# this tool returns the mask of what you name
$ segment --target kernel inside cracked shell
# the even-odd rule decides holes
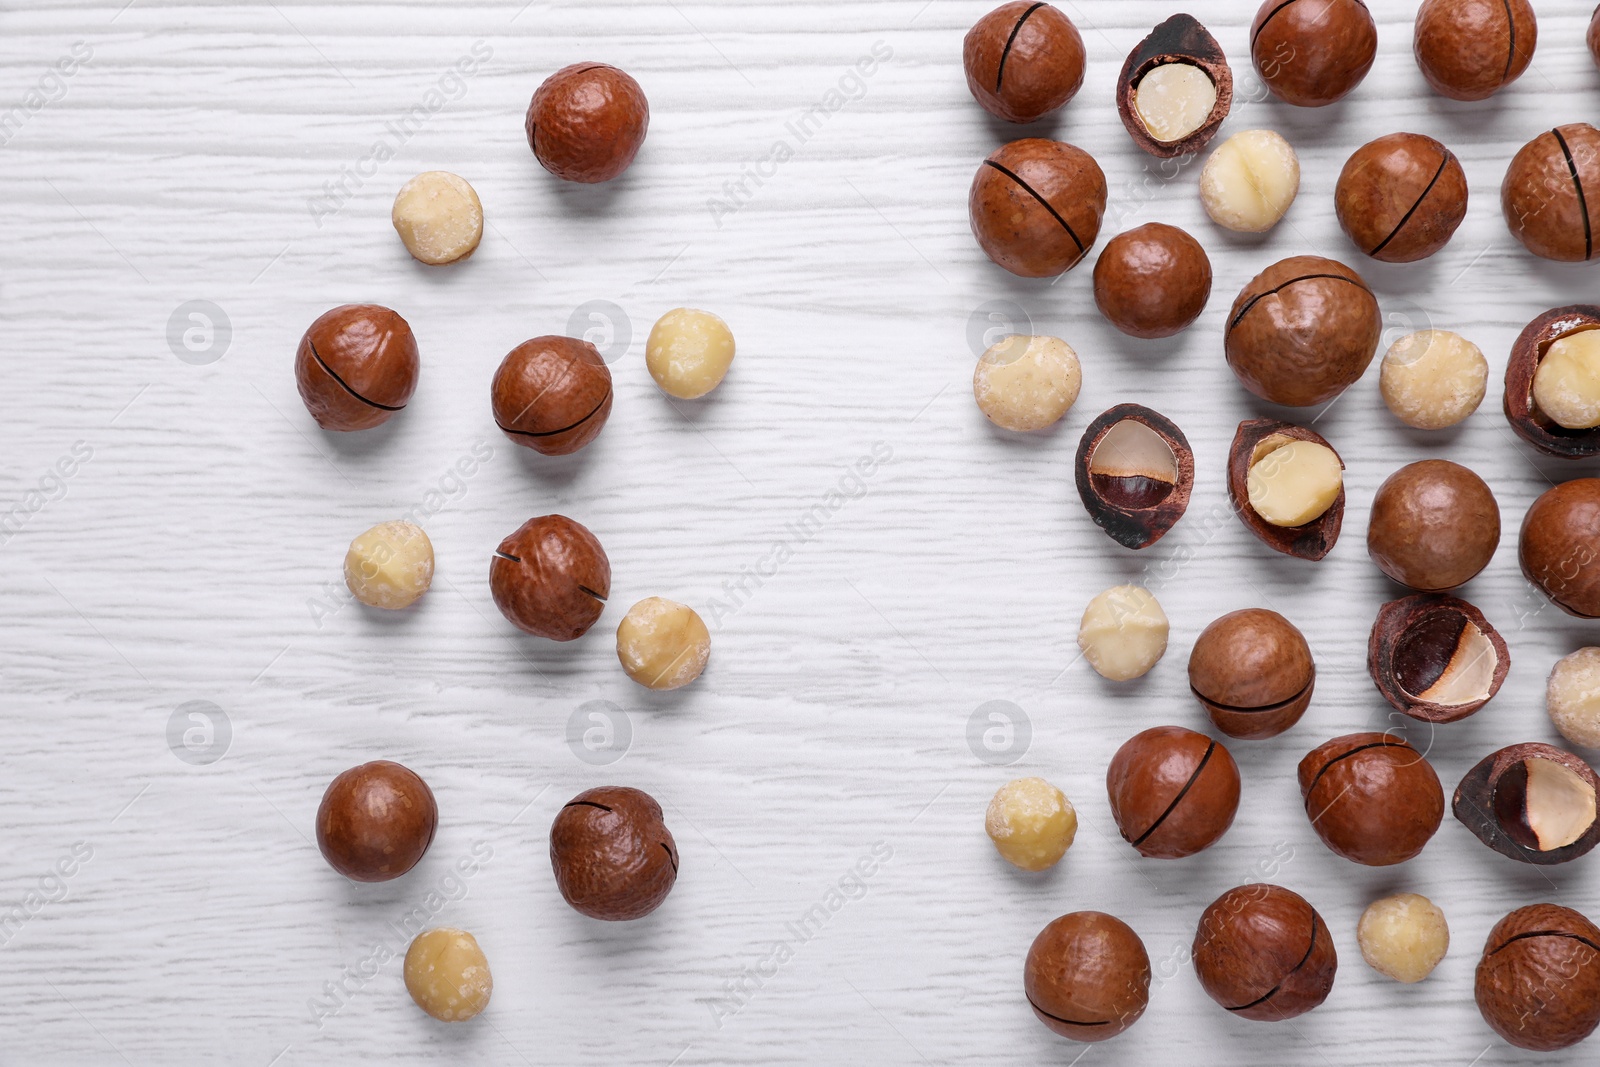
[[[1504,771],[1496,784],[1493,801],[1497,819],[1510,837],[1523,847],[1540,851],[1550,851],[1568,846],[1582,838],[1596,820],[1596,793],[1591,784],[1573,770],[1549,759],[1530,756]]]
[[[1459,611],[1442,608],[1428,613],[1410,625],[1397,644],[1394,657],[1395,677],[1404,692],[1417,700],[1448,706],[1487,700],[1491,694],[1498,661],[1497,650],[1488,636]]]

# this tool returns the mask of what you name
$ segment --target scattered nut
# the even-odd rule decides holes
[[[1542,743],[1523,743],[1504,748],[1483,759],[1464,776],[1455,793],[1452,813],[1485,844],[1508,858],[1535,865],[1557,865],[1581,857],[1600,843],[1600,823],[1597,819],[1597,794],[1600,783],[1590,766],[1578,756]]]
[[[1297,723],[1308,707],[1314,689],[1315,667],[1309,647],[1302,633],[1280,614],[1266,609],[1253,608],[1231,612],[1211,622],[1196,640],[1187,666],[1191,690],[1217,728],[1233,738],[1262,739],[1277,736]]]
[[[1182,331],[1196,320],[1208,302],[1212,285],[1212,267],[1203,247],[1188,233],[1176,227],[1158,223],[1148,223],[1113,237],[1097,259],[1093,274],[1095,303],[1106,320],[1126,335],[1143,338],[1169,337]]]
[[[1148,590],[1136,585],[1122,585],[1107,589],[1092,599],[1083,614],[1078,635],[1078,644],[1085,658],[1098,674],[1111,681],[1129,681],[1143,676],[1160,660],[1166,650],[1169,628],[1168,621],[1157,600]]]
[[[1440,142],[1420,134],[1396,133],[1371,141],[1352,154],[1339,175],[1335,196],[1336,215],[1345,233],[1364,254],[1385,262],[1412,262],[1431,256],[1446,245],[1464,219],[1468,202],[1468,187],[1464,171],[1457,157]]]
[[[543,168],[561,179],[583,183],[601,183],[619,176],[630,166],[645,138],[649,121],[649,105],[639,84],[630,75],[613,66],[596,63],[575,63],[559,70],[542,83],[531,99],[525,125],[529,144]]]
[[[1027,871],[1041,871],[1055,865],[1072,845],[1077,829],[1077,817],[1072,805],[1060,790],[1042,778],[1030,777],[1015,780],[998,789],[986,811],[985,829],[1000,856],[1013,865]]]
[[[1316,833],[1332,852],[1366,866],[1389,866],[1418,856],[1441,824],[1445,798],[1436,772],[1421,753],[1400,737],[1384,733],[1358,733],[1332,739],[1307,754],[1298,765],[1298,778],[1307,814]]]
[[[1144,857],[1168,859],[1185,857],[1204,850],[1221,838],[1231,825],[1237,811],[1241,788],[1238,767],[1225,746],[1202,734],[1175,725],[1146,729],[1122,745],[1107,768],[1107,786],[1113,816],[1123,837]]]
[[[1520,77],[1531,61],[1537,41],[1536,18],[1528,0],[1424,0],[1417,13],[1414,30],[1414,54],[1422,74],[1437,93],[1457,101],[1483,100]]]
[[[1176,14],[1159,25],[1127,56],[1117,83],[1118,111],[1135,145],[1153,156],[1169,158],[1203,150],[1229,113],[1233,94],[1232,73],[1219,43],[1198,21],[1188,14]]]
[[[474,936],[467,931],[448,927],[441,927],[422,932],[412,941],[404,960],[404,978],[406,987],[415,1003],[433,1018],[447,1022],[465,1021],[481,1013],[488,1005],[492,993],[493,983],[485,955]]]
[[[1188,505],[1194,481],[1193,453],[1180,429],[1162,415],[1137,404],[1122,404],[1108,410],[1091,422],[1081,438],[1076,457],[1076,485],[1090,517],[1116,541],[1129,549],[1142,549],[1156,542],[1181,518]]]
[[[990,347],[979,360],[974,371],[973,390],[977,406],[990,421],[1003,429],[1020,432],[1040,430],[1055,424],[1077,400],[1082,384],[1081,366],[1075,351],[1062,340],[1047,336],[1009,335]]]
[[[296,351],[295,368],[297,387],[304,404],[323,430],[354,431],[379,426],[405,407],[415,389],[421,367],[417,345],[407,321],[390,309],[374,305],[344,305],[324,313],[307,329]]]
[[[1480,349],[1459,334],[1443,330],[1427,329],[1403,335],[1389,347],[1381,364],[1380,390],[1388,409],[1407,425],[1421,429],[1442,429],[1461,423],[1477,409],[1486,394],[1488,363]]]
[[[435,565],[433,545],[422,528],[410,522],[392,521],[374,526],[352,541],[344,561],[344,575],[348,587],[357,600],[369,606],[393,610],[406,608],[418,600],[430,587]]]
[[[1483,1018],[1495,1032],[1515,1047],[1545,1052],[1569,1047],[1587,1038],[1600,1023],[1600,929],[1576,910],[1551,904],[1537,904],[1515,910],[1503,918],[1489,934],[1475,975],[1475,998]]]
[[[1151,968],[1146,950],[1137,933],[1117,918],[1100,912],[1076,912],[1055,919],[1038,934],[1027,953],[1024,977],[1025,994],[1037,1018],[1054,1033],[1081,1042],[1100,1042],[1124,1032],[1140,1018],[1148,1005]]]
[[[1064,106],[1081,88],[1086,68],[1086,53],[1080,33],[1068,17],[1047,3],[1015,0],[988,13],[965,36],[963,54],[966,82],[973,96],[984,109],[999,118],[1016,123],[1030,123]]]
[[[562,515],[551,515],[531,519],[500,543],[491,562],[490,579],[492,597],[503,615],[521,630],[553,641],[570,641],[585,634],[601,614],[610,591],[610,565],[600,542],[586,527]]]
[[[1271,130],[1249,130],[1234,134],[1213,151],[1202,168],[1199,185],[1202,204],[1212,220],[1222,227],[1236,232],[1259,233],[1269,230],[1283,218],[1296,197],[1299,188],[1300,170],[1296,152],[1282,136]]]
[[[1574,305],[1549,310],[1528,323],[1513,345],[1505,376],[1504,412],[1514,432],[1546,454],[1564,458],[1580,458],[1600,453],[1600,305]]]
[[[492,379],[492,409],[497,426],[515,443],[548,456],[568,455],[581,449],[597,437],[610,415],[614,396],[610,372],[598,350],[587,341],[561,336],[540,336],[515,347],[503,360]]]
[[[1471,470],[1447,460],[1424,460],[1405,466],[1390,476],[1379,488],[1370,511],[1367,537],[1369,557],[1393,581],[1423,592],[1441,592],[1458,587],[1477,575],[1491,560],[1500,540],[1499,506],[1486,483]]]
[[[1455,722],[1476,712],[1498,693],[1512,662],[1505,641],[1477,608],[1460,598],[1438,594],[1416,594],[1383,604],[1373,625],[1369,641],[1368,669],[1379,691],[1392,706],[1414,719],[1435,723]]]
[[[1265,544],[1279,552],[1313,562],[1324,558],[1336,543],[1341,530],[1345,503],[1342,460],[1325,439],[1310,429],[1271,419],[1254,419],[1240,423],[1229,454],[1228,487],[1235,514],[1250,532]]]
[[[401,188],[392,207],[392,221],[405,246],[414,258],[428,265],[444,265],[468,258],[477,248],[483,235],[483,214],[481,202],[470,183],[455,174],[442,171],[431,171],[417,175]]]
[[[1410,892],[1377,899],[1365,909],[1358,924],[1358,942],[1363,957],[1369,966],[1384,976],[1403,983],[1416,983],[1429,976],[1447,953],[1449,944],[1449,929],[1444,913],[1426,897]]]
[[[1600,131],[1588,123],[1573,123],[1540,134],[1518,151],[1509,165],[1501,187],[1502,212],[1512,234],[1534,255],[1557,261],[1576,262],[1592,260],[1596,254],[1595,234],[1600,231]]]
[[[1581,618],[1600,618],[1600,479],[1585,478],[1564,482],[1542,493],[1524,516],[1519,539],[1519,557],[1523,575],[1563,611]]]
[[[1208,995],[1229,1012],[1246,1019],[1273,1022],[1297,1017],[1319,1006],[1331,992],[1337,968],[1337,954],[1325,921],[1302,896],[1276,885],[1254,884],[1230,889],[1207,907],[1201,916],[1191,953],[1197,977]]]
[[[974,236],[992,262],[1022,277],[1049,277],[1072,269],[1095,243],[1106,206],[1107,188],[1103,171],[1089,154],[1072,145],[1039,138],[1013,141],[994,152],[979,168],[969,192],[969,219]]]
[[[431,790],[419,776],[401,764],[378,760],[346,770],[333,779],[322,798],[315,821],[318,848],[331,867],[345,877],[358,882],[383,882],[402,876],[418,863],[433,840],[437,824],[437,806]]]
[[[677,399],[696,399],[709,393],[719,385],[727,374],[735,355],[735,340],[724,320],[709,312],[680,308],[668,312],[659,319],[652,329],[647,342],[646,355],[647,369],[662,391]]]
[[[1360,275],[1342,263],[1316,256],[1298,256],[1276,262],[1251,280],[1235,299],[1225,331],[1225,351],[1230,368],[1246,388],[1264,400],[1289,406],[1311,406],[1330,400],[1361,378],[1375,354],[1382,330],[1378,302]]]
[[[673,690],[684,687],[698,678],[708,662],[711,648],[710,634],[702,618],[689,606],[659,597],[650,597],[633,605],[619,626],[617,633],[617,653],[624,670],[630,679],[652,690]]]
[[[1555,664],[1547,681],[1546,706],[1549,717],[1563,737],[1573,744],[1589,748],[1600,748],[1600,648],[1586,647],[1569,654]]]
[[[1375,59],[1378,31],[1370,13],[1362,0],[1264,0],[1251,25],[1251,53],[1255,69],[1272,93],[1289,104],[1318,108],[1343,98],[1363,80]]]
[[[660,805],[648,794],[630,787],[601,787],[582,792],[559,811],[550,831],[550,857],[558,886],[566,902],[582,914],[598,920],[619,921],[638,919],[656,910],[669,894],[678,875],[679,857],[675,842],[664,823]]]

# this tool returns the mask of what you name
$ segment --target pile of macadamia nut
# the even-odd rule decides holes
[[[1379,352],[1382,295],[1350,264],[1307,252],[1261,266],[1220,322],[1220,352],[1240,387],[1305,419],[1246,418],[1219,463],[1234,515],[1264,547],[1312,566],[1336,551],[1346,504],[1345,459],[1313,426],[1324,407],[1358,384]],[[1482,862],[1551,865],[1574,861],[1600,845],[1600,779],[1580,755],[1526,738],[1484,755],[1448,797],[1424,746],[1393,730],[1307,737],[1297,776],[1308,826],[1334,855],[1382,868],[1418,858],[1450,813],[1487,847]],[[1370,502],[1366,553],[1396,589],[1371,626],[1366,668],[1383,703],[1427,726],[1434,741],[1494,700],[1510,668],[1510,647],[1484,612],[1457,593],[1492,563],[1503,529],[1495,491],[1474,471],[1438,454],[1390,472]],[[1153,28],[1123,61],[1114,102],[1134,146],[1159,159],[1206,157],[1193,186],[1208,218],[1223,230],[1261,234],[1296,209],[1302,174],[1295,148],[1274,129],[1237,129],[1211,147],[1230,113],[1235,83],[1224,47],[1194,16],[1178,13]],[[1275,884],[1246,884],[1198,910],[1192,960],[1201,987],[1228,1014],[1278,1022],[1317,1008],[1334,987],[1338,931],[1302,895]],[[968,197],[972,234],[993,264],[1022,277],[1057,277],[1092,257],[1109,201],[1105,173],[1084,149],[1032,136],[999,146],[979,166]],[[1530,901],[1491,931],[1476,972],[1475,999],[1486,1024],[1513,1046],[1548,1051],[1581,1042],[1600,1024],[1600,930],[1573,909]],[[1222,740],[1180,724],[1137,732],[1114,754],[1105,776],[1111,819],[1138,857],[1180,862],[1221,840],[1239,814],[1241,767]],[[1415,263],[1444,249],[1468,213],[1468,179],[1460,158],[1433,135],[1398,131],[1357,146],[1335,181],[1331,210],[1356,255],[1387,264]],[[1076,486],[1089,517],[1122,551],[1147,549],[1184,518],[1202,457],[1149,393],[1088,420],[1075,455]],[[1312,704],[1318,663],[1303,633],[1278,611],[1253,606],[1210,620],[1188,652],[1194,722],[1239,743],[1274,737],[1297,726]],[[1109,914],[1077,910],[1048,922],[1025,955],[1023,993],[1043,1025],[1076,1041],[1103,1041],[1133,1026],[1150,1004],[1151,962],[1138,933]],[[1524,328],[1505,364],[1503,411],[1515,435],[1545,455],[1568,459],[1600,455],[1600,303],[1551,308]],[[1289,106],[1325,107],[1356,91],[1378,56],[1378,26],[1363,0],[1264,0],[1243,42],[1264,89]],[[1530,255],[1568,263],[1600,259],[1600,130],[1580,121],[1537,132],[1505,165],[1500,207],[1508,231]],[[983,16],[965,37],[965,74],[975,100],[1000,120],[1029,123],[1075,99],[1091,51],[1069,17],[1047,3],[1014,2]],[[1201,239],[1155,220],[1112,236],[1093,261],[1093,300],[1108,324],[1131,339],[1165,338],[1192,328],[1207,306],[1214,275]],[[1412,48],[1425,86],[1452,101],[1479,101],[1508,88],[1530,66],[1538,30],[1529,0],[1422,0]],[[1523,515],[1517,546],[1523,574],[1549,601],[1577,618],[1600,619],[1600,477],[1554,483]],[[1469,338],[1428,328],[1394,339],[1382,357],[1378,393],[1404,426],[1432,432],[1461,424],[1487,396],[1489,360]],[[978,409],[996,426],[1019,434],[1044,430],[1066,417],[1095,361],[1057,337],[1006,336],[981,355],[973,380]],[[1117,584],[1090,600],[1077,633],[1083,660],[1110,684],[1130,685],[1157,667],[1169,644],[1169,617],[1148,588]],[[1032,873],[1060,862],[1074,841],[1080,809],[1045,779],[1031,776],[1001,786],[984,823],[1001,858]],[[1445,911],[1421,895],[1403,891],[1372,902],[1353,927],[1363,957],[1376,973],[1404,983],[1424,980],[1449,949]],[[1547,707],[1554,729],[1573,746],[1600,748],[1600,646],[1565,656],[1549,673]],[[1600,10],[1586,36],[1559,45],[1600,55]]]

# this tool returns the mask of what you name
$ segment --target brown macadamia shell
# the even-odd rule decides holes
[[[1039,137],[1010,142],[998,149],[978,168],[969,193],[969,220],[974,237],[992,262],[1021,277],[1050,277],[1066,272],[1082,260],[1097,238],[1107,203],[1107,186],[1103,171],[1089,154],[1076,146]]]
[[[1421,753],[1396,735],[1367,732],[1336,737],[1308,753],[1299,764],[1298,777],[1305,808],[1314,830],[1332,852],[1366,866],[1389,866],[1416,857],[1438,829],[1445,809],[1443,791],[1436,772]]]
[[[649,123],[649,104],[637,81],[619,68],[601,63],[576,63],[560,69],[544,81],[532,97],[524,125],[530,146],[543,168],[563,180],[590,184],[618,178],[631,165],[646,136]]]
[[[1518,151],[1509,165],[1501,186],[1501,209],[1510,232],[1535,256],[1562,262],[1583,262],[1595,259],[1600,228],[1600,130],[1587,123],[1572,123],[1541,133]]]
[[[492,409],[497,426],[515,443],[548,456],[569,455],[588,445],[602,430],[612,409],[614,393],[611,373],[599,351],[587,341],[561,336],[541,336],[525,342],[508,353],[494,375],[491,386]]]
[[[1231,737],[1254,740],[1278,736],[1298,722],[1311,702],[1315,680],[1315,667],[1311,651],[1302,633],[1281,615],[1268,609],[1252,608],[1231,612],[1211,622],[1195,641],[1188,663],[1190,689],[1216,727]]]
[[[1228,363],[1241,384],[1254,394],[1273,403],[1302,407],[1327,402],[1361,378],[1374,356],[1383,329],[1377,300],[1360,275],[1342,263],[1316,256],[1297,256],[1274,263],[1247,284],[1233,303],[1223,339]]]
[[[1141,939],[1127,924],[1109,914],[1085,911],[1064,915],[1051,922],[1038,934],[1029,948],[1024,967],[1024,992],[1037,1018],[1054,1033],[1081,1042],[1098,1042],[1122,1034],[1140,1018],[1147,1008],[1152,974],[1149,958]]]
[[[1445,246],[1464,219],[1468,203],[1468,186],[1464,170],[1455,154],[1435,139],[1419,134],[1394,133],[1369,142],[1350,156],[1339,175],[1335,193],[1335,210],[1342,229],[1362,253],[1384,262],[1413,262],[1433,255]]]
[[[1240,422],[1230,449],[1227,477],[1229,494],[1235,515],[1258,540],[1281,553],[1312,562],[1320,561],[1333,549],[1341,532],[1346,496],[1342,483],[1337,496],[1327,510],[1311,521],[1295,527],[1278,526],[1264,520],[1251,505],[1248,486],[1251,469],[1259,462],[1258,455],[1270,456],[1270,450],[1281,442],[1306,441],[1328,448],[1343,469],[1342,459],[1325,438],[1308,428],[1272,419],[1256,419]]]
[[[1080,498],[1093,521],[1118,543],[1129,549],[1144,549],[1163,537],[1186,511],[1194,484],[1193,452],[1181,430],[1167,418],[1139,404],[1122,404],[1107,410],[1089,424],[1081,438],[1075,461],[1076,483]]]
[[[1392,580],[1422,592],[1443,592],[1460,586],[1481,572],[1492,558],[1500,540],[1501,527],[1498,504],[1486,483],[1471,470],[1449,461],[1433,459],[1410,464],[1393,473],[1377,490],[1369,517],[1367,540],[1370,559]]]
[[[1159,158],[1171,158],[1200,151],[1210,142],[1230,111],[1233,98],[1233,75],[1221,46],[1199,21],[1189,14],[1175,14],[1161,23],[1127,56],[1118,79],[1116,94],[1119,114],[1132,140],[1141,150]],[[1205,75],[1215,93],[1215,101],[1201,125],[1182,136],[1168,141],[1159,139],[1147,125],[1139,106],[1139,89],[1144,78],[1154,70],[1170,64],[1183,64],[1196,68]]]
[[[1272,93],[1289,104],[1306,107],[1321,107],[1343,98],[1362,81],[1375,60],[1378,28],[1362,0],[1264,0],[1251,25],[1251,56],[1257,72]]]
[[[1438,594],[1415,594],[1382,605],[1369,637],[1368,670],[1381,694],[1394,708],[1419,721],[1438,723],[1456,722],[1478,711],[1500,690],[1512,662],[1506,642],[1475,606],[1460,598]]]
[[[1529,509],[1524,518],[1519,537],[1519,558],[1523,575],[1564,612],[1582,618],[1600,618],[1600,479],[1585,478],[1564,482],[1545,491]]]
[[[1565,337],[1600,328],[1600,305],[1587,304],[1554,308],[1538,316],[1525,327],[1513,344],[1506,370],[1503,409],[1509,425],[1517,435],[1545,454],[1563,458],[1582,458],[1600,454],[1600,428],[1565,428],[1539,409],[1535,396],[1535,382],[1539,367],[1552,344]]]
[[[666,827],[660,805],[647,793],[628,787],[599,787],[582,792],[559,811],[550,831],[550,856],[558,887],[568,904],[587,917],[608,921],[636,920],[658,909],[674,886],[679,868],[679,856],[673,836]]]
[[[1201,915],[1191,952],[1196,975],[1208,996],[1233,1015],[1256,1021],[1277,1022],[1300,1016],[1323,1003],[1332,989],[1337,969],[1337,953],[1327,925],[1313,907],[1299,894],[1275,885],[1257,883],[1233,888],[1212,902]]]
[[[1582,914],[1566,907],[1545,903],[1520,908],[1507,915],[1491,930],[1475,974],[1475,1000],[1486,1023],[1512,1046],[1536,1051],[1552,1051],[1570,1047],[1586,1039],[1600,1024],[1600,929]]]
[[[1064,106],[1082,87],[1086,68],[1086,53],[1081,35],[1068,16],[1048,3],[1015,0],[991,11],[974,25],[964,38],[963,61],[967,84],[975,100],[992,115],[1014,123],[1031,123]]]
[[[1169,859],[1185,857],[1209,848],[1227,832],[1237,811],[1241,788],[1238,767],[1226,747],[1206,736],[1183,727],[1169,726],[1146,729],[1121,745],[1107,770],[1107,787],[1113,816],[1123,837],[1144,857]]]
[[[1600,822],[1595,813],[1600,781],[1588,763],[1578,756],[1543,743],[1531,742],[1509,746],[1489,755],[1467,772],[1455,792],[1452,808],[1454,816],[1492,850],[1519,862],[1541,866],[1559,865],[1584,856],[1600,843]]]
[[[323,430],[356,431],[381,425],[406,406],[414,392],[420,372],[420,360],[416,340],[408,323],[394,311],[377,305],[343,305],[321,315],[304,334],[296,351],[295,368],[297,387],[304,404]]]
[[[548,515],[531,519],[501,542],[491,562],[490,583],[493,599],[504,616],[524,632],[556,641],[571,641],[585,634],[600,616],[610,593],[611,576],[609,562],[599,540],[584,526],[562,515]]]
[[[1210,260],[1201,244],[1183,229],[1160,223],[1148,223],[1112,237],[1098,257],[1093,272],[1094,299],[1102,315],[1123,334],[1148,339],[1172,336],[1191,326],[1205,308],[1211,292],[1213,276]]]
[[[413,868],[429,847],[436,831],[438,815],[435,799],[427,784],[411,770],[397,763],[380,760],[354,767],[339,774],[327,787],[316,815],[316,836],[319,849],[330,866],[343,876],[358,882],[381,882],[398,878]]]
[[[1413,49],[1417,64],[1428,83],[1438,94],[1460,101],[1483,100],[1520,77],[1532,60],[1537,41],[1537,23],[1529,0],[1424,0],[1416,14]]]

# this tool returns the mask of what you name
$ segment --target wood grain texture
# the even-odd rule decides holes
[[[1478,1064],[1591,1062],[1594,1047],[1541,1058],[1510,1049],[1477,1018],[1471,973],[1488,928],[1511,907],[1546,899],[1600,915],[1593,860],[1535,872],[1496,857],[1450,819],[1421,857],[1395,870],[1362,870],[1325,851],[1300,812],[1297,758],[1332,735],[1399,725],[1364,673],[1367,627],[1392,588],[1366,559],[1362,538],[1373,491],[1400,463],[1437,454],[1477,469],[1500,498],[1506,534],[1491,567],[1465,590],[1509,640],[1515,665],[1499,698],[1468,722],[1419,733],[1447,786],[1493,747],[1556,737],[1541,706],[1548,666],[1600,631],[1559,614],[1519,578],[1514,538],[1522,512],[1549,481],[1600,468],[1536,458],[1503,425],[1498,383],[1512,339],[1541,310],[1597,296],[1595,269],[1534,262],[1504,230],[1497,185],[1515,148],[1550,125],[1593,117],[1600,80],[1582,44],[1588,4],[1542,0],[1534,65],[1509,91],[1476,106],[1433,97],[1410,58],[1411,3],[1383,5],[1373,74],[1341,105],[1303,112],[1250,93],[1247,2],[1203,5],[1241,85],[1228,131],[1271,126],[1301,151],[1303,190],[1284,224],[1262,239],[1222,234],[1202,214],[1193,165],[1165,175],[1131,145],[1110,101],[1124,55],[1175,6],[1143,0],[1062,0],[1090,50],[1085,88],[1058,119],[1029,128],[1088,148],[1106,169],[1113,203],[1102,238],[1147,220],[1183,225],[1212,250],[1216,290],[1196,327],[1167,343],[1122,339],[1094,312],[1088,264],[1053,283],[1015,280],[985,261],[967,230],[965,192],[978,161],[1015,133],[971,102],[959,69],[961,35],[987,6],[976,2],[223,3],[42,1],[0,9],[0,109],[41,85],[52,98],[0,146],[9,226],[0,272],[6,384],[0,391],[0,509],[51,495],[1,546],[0,668],[9,730],[0,768],[0,913],[40,890],[53,898],[0,938],[0,993],[10,1021],[0,1063],[915,1063]],[[1264,265],[1303,252],[1351,262],[1379,292],[1388,340],[1427,324],[1461,331],[1483,348],[1494,370],[1489,400],[1459,431],[1408,432],[1383,409],[1374,371],[1316,419],[1349,465],[1345,537],[1320,566],[1272,555],[1227,514],[1223,462],[1238,420],[1266,413],[1225,371],[1219,336],[1232,295]],[[1141,861],[1114,833],[1103,791],[1104,766],[1124,738],[1156,723],[1203,724],[1182,670],[1192,639],[1218,613],[1252,604],[1278,608],[1304,629],[1320,664],[1316,699],[1300,726],[1273,741],[1231,744],[1245,780],[1241,817],[1218,847],[1184,862]],[[1232,1020],[1203,996],[1184,955],[1201,908],[1227,887],[1266,877],[1305,894],[1330,922],[1344,966],[1324,1008],[1280,1027]],[[562,904],[545,859],[545,830],[561,803],[584,788],[614,781],[660,797],[682,853],[682,878],[663,909],[635,925],[597,925]],[[554,461],[513,450],[491,423],[487,381],[504,352],[532,335],[567,331],[590,300],[625,308],[632,342],[616,353],[617,403],[608,428],[583,454]],[[1367,139],[1400,129],[1435,135],[1460,155],[1472,190],[1467,222],[1438,257],[1402,267],[1360,259],[1335,225],[1332,186],[1345,157]],[[1057,914],[1086,907],[1116,912],[1143,936],[1158,972],[1149,1013],[1128,1035],[1085,1052],[1035,1023],[1021,995],[1021,960],[1034,933]],[[1112,404],[1136,398],[1176,420],[1198,451],[1195,502],[1172,535],[1138,555],[1116,547],[1081,512],[1069,466],[1082,426]],[[319,433],[297,399],[290,369],[297,336],[326,307],[359,299],[395,306],[416,328],[425,364],[417,399],[390,425],[350,440]],[[563,187],[539,170],[522,137],[522,110],[544,74],[580,58],[612,61],[637,76],[652,102],[651,133],[633,170],[607,188]],[[559,648],[519,635],[493,610],[486,567],[495,543],[532,514],[573,515],[605,542],[616,575],[611,607],[588,638]],[[311,815],[334,773],[379,756],[403,761],[431,782],[443,821],[422,865],[396,884],[347,885],[316,854]],[[1023,308],[1026,328],[1067,338],[1086,365],[1083,395],[1057,432],[1022,439],[989,429],[970,399],[970,319],[997,300]],[[417,1012],[401,986],[395,925],[420,915],[473,930],[489,955],[497,990],[479,1022],[448,1029]],[[436,585],[417,610],[393,619],[326,597],[351,536],[420,504],[439,558]],[[627,605],[649,594],[689,601],[713,622],[716,650],[705,678],[679,694],[646,694],[618,670],[610,634]],[[1174,623],[1169,656],[1142,682],[1112,686],[1075,660],[1077,616],[1094,592],[1125,579],[1150,583]],[[491,226],[472,261],[441,271],[411,262],[387,222],[393,191],[418,170],[461,172],[481,193]],[[1084,827],[1066,861],[1041,877],[1010,871],[981,834],[982,810],[996,787],[1021,773],[1048,776],[1076,802]],[[733,327],[741,351],[725,387],[701,404],[667,402],[645,374],[642,341],[658,314],[684,304],[717,310]],[[1455,944],[1433,979],[1401,988],[1364,968],[1353,931],[1368,900],[1401,888],[1429,894],[1450,916]],[[568,720],[590,700],[612,701],[630,716],[632,748],[610,767],[582,762],[567,745]],[[992,699],[1026,710],[1032,745],[1010,768],[982,763],[967,746],[968,717]],[[168,749],[168,719],[197,699],[221,707],[233,736],[220,762],[191,766]],[[191,299],[222,307],[233,333],[221,359],[190,366],[168,346],[169,316]],[[449,98],[368,175],[362,160],[432,90]],[[852,98],[799,142],[788,126],[840,88]],[[79,41],[93,54],[58,92],[45,71]],[[59,486],[48,472],[79,443],[91,452]],[[893,55],[858,82],[849,73],[877,45]],[[858,482],[849,471],[876,448],[891,458]],[[475,48],[490,53],[469,78],[448,73]]]

